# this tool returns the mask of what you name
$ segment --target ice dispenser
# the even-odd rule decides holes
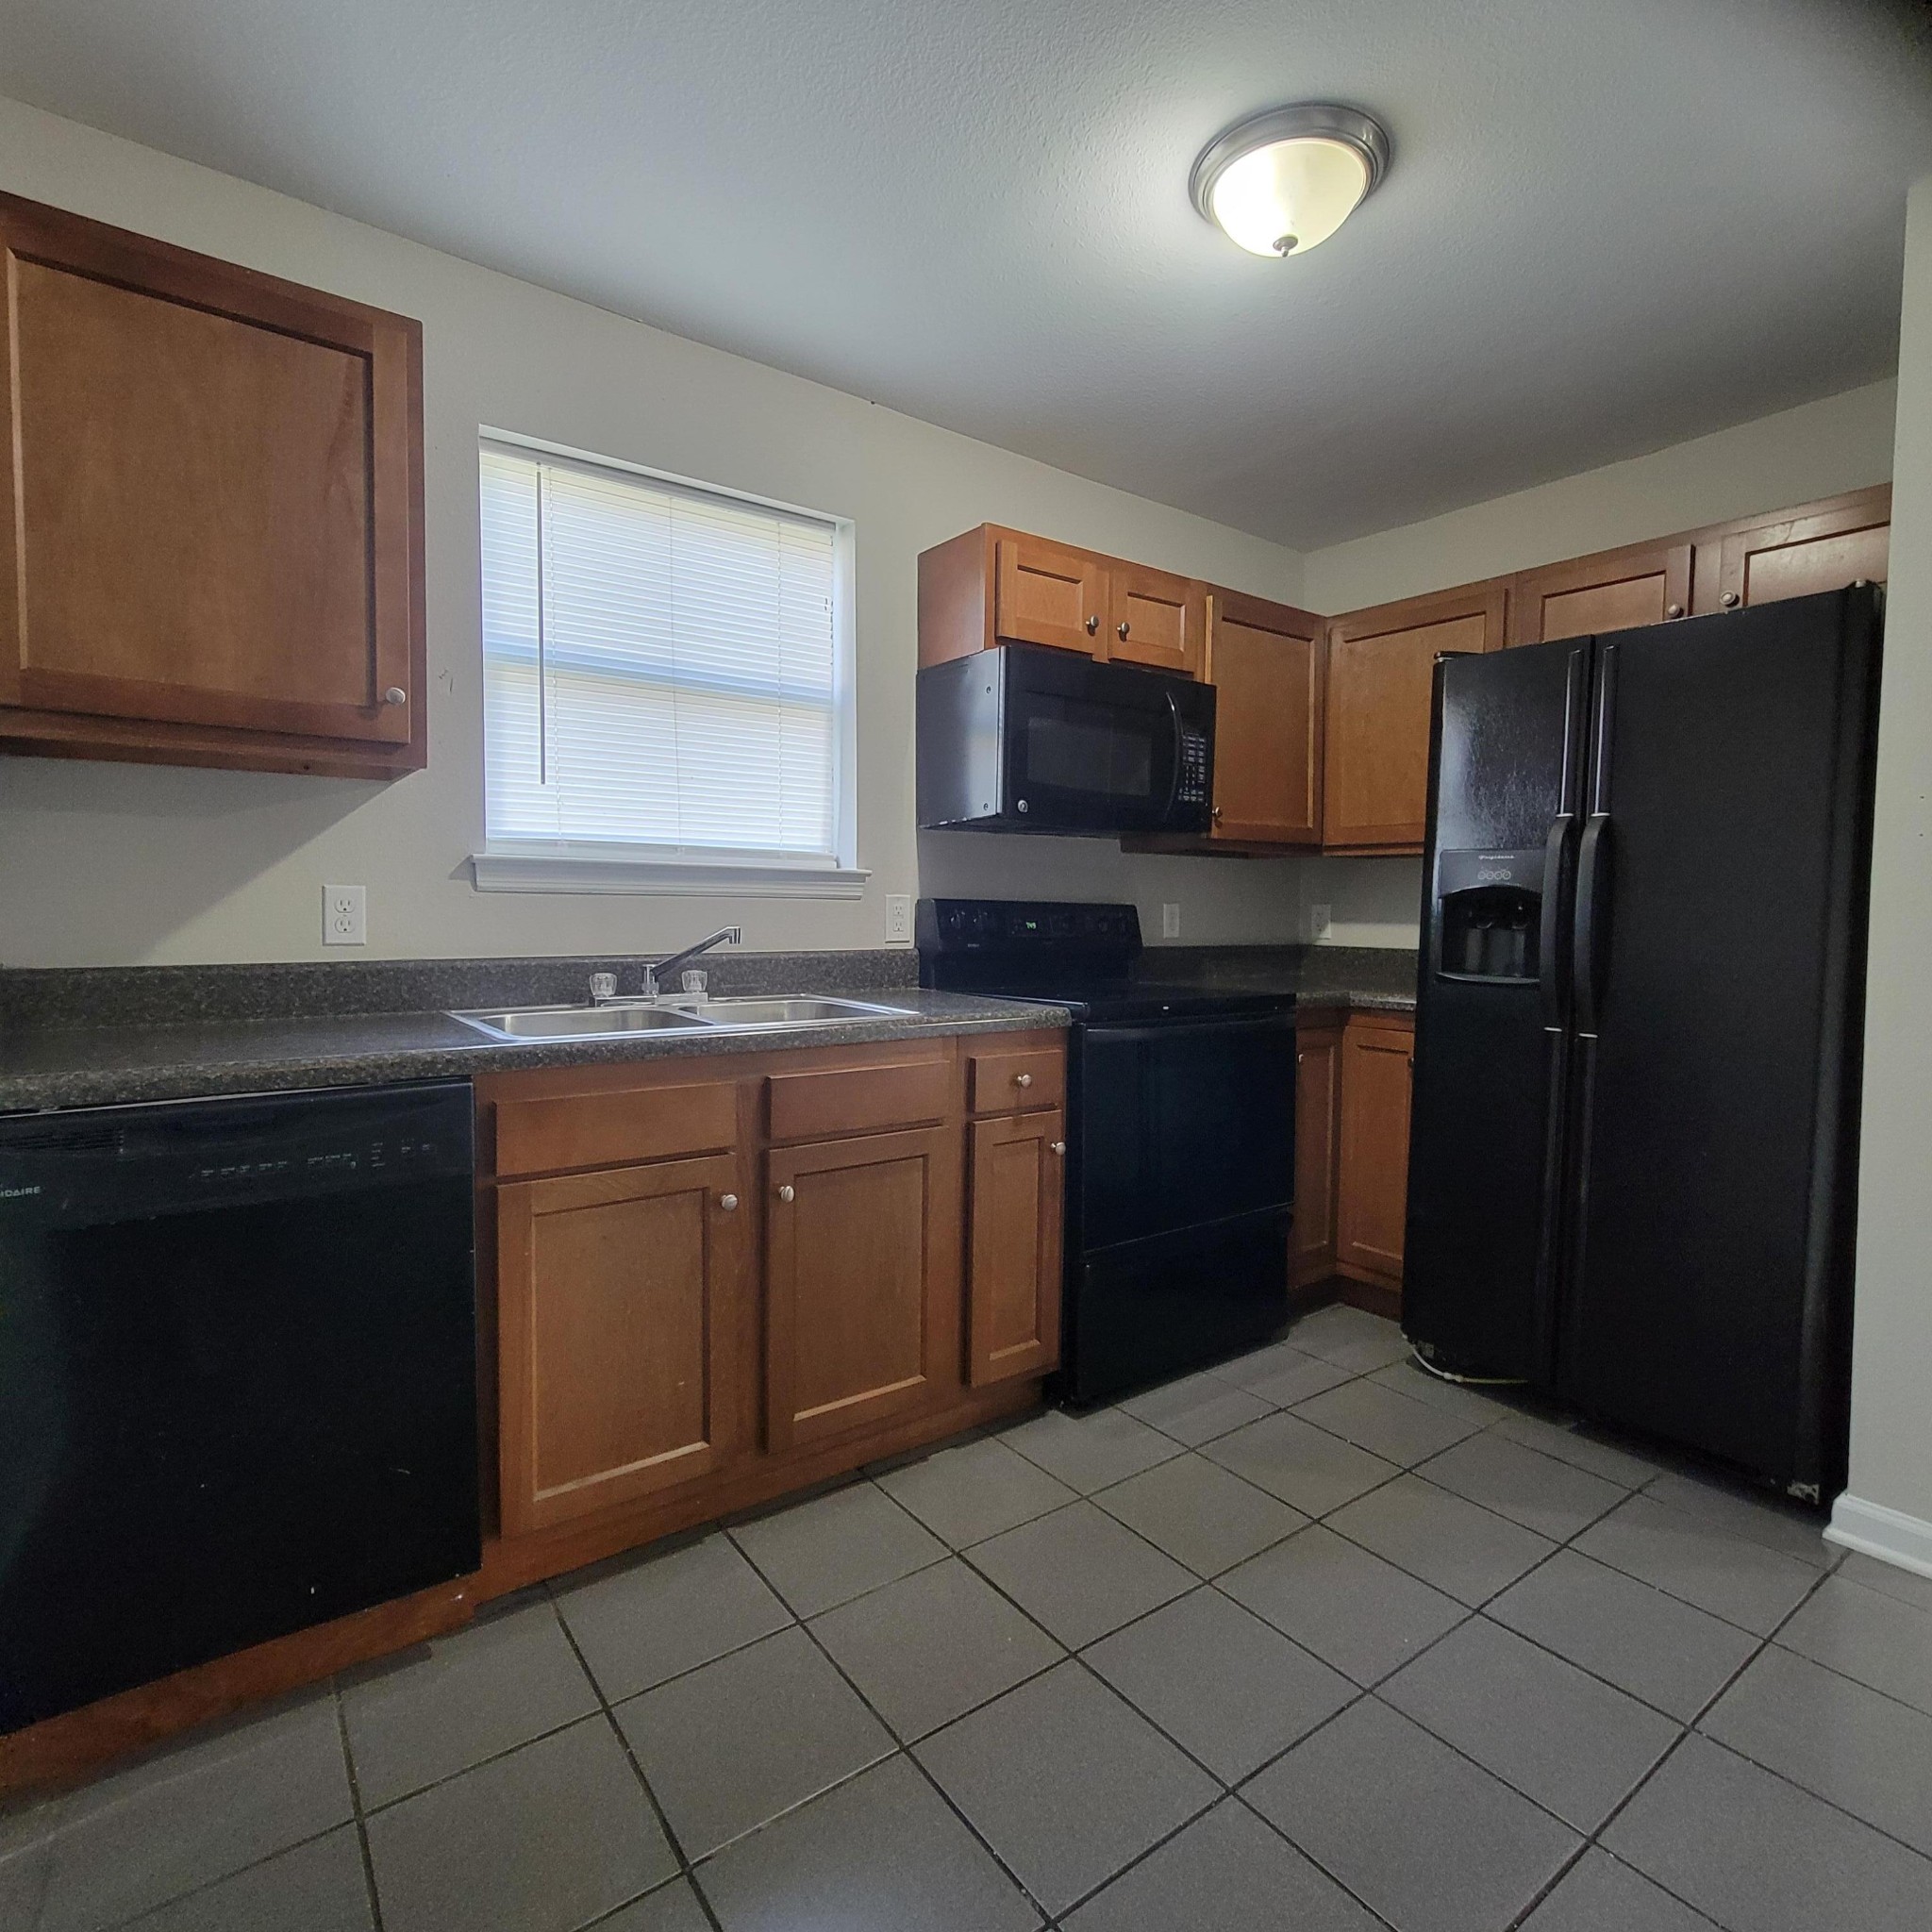
[[[1438,856],[1435,971],[1449,977],[1534,983],[1539,972],[1543,851],[1516,852],[1445,851]]]

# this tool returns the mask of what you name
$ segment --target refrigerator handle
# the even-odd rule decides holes
[[[1579,849],[1573,958],[1576,1024],[1580,1035],[1594,1037],[1598,1031],[1600,996],[1600,945],[1608,924],[1608,876],[1610,819],[1607,812],[1594,812],[1586,822]]]
[[[1567,810],[1553,821],[1545,842],[1539,949],[1539,987],[1543,1023],[1548,1031],[1560,1031],[1565,1022],[1561,983],[1560,946],[1562,928],[1562,891],[1574,819]]]

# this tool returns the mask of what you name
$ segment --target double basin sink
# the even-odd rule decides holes
[[[454,1012],[449,1016],[493,1039],[510,1042],[592,1040],[645,1034],[750,1032],[887,1018],[916,1018],[913,1008],[834,998],[724,997],[721,998],[621,1001],[601,1005],[568,1005]]]

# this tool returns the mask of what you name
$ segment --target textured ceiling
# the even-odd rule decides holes
[[[1844,0],[0,0],[0,92],[1224,523],[1305,548],[1613,459],[1888,374],[1894,359],[1905,185],[1932,167],[1932,98],[1919,8]],[[1299,262],[1241,255],[1194,215],[1185,187],[1198,147],[1233,119],[1292,98],[1335,98],[1376,112],[1395,144],[1389,180],[1337,239]]]

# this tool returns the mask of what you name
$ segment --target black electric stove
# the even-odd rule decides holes
[[[1064,1006],[1070,1014],[1064,1309],[1058,1394],[1075,1406],[1089,1405],[1230,1356],[1268,1340],[1287,1320],[1293,1176],[1294,1005],[1292,995],[1167,984],[1139,975],[1142,941],[1133,905],[923,899],[916,922],[924,986]]]

